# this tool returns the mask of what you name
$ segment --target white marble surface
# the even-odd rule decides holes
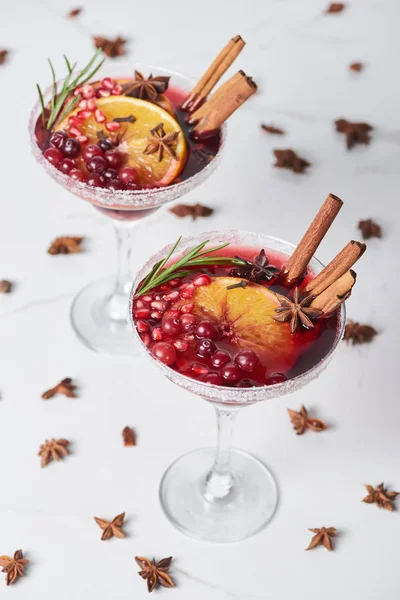
[[[27,577],[9,590],[0,575],[0,596],[11,594],[14,599],[68,600],[79,599],[113,600],[148,597],[144,582],[136,574],[135,554],[175,557],[171,573],[178,585],[175,590],[158,590],[157,595],[188,600],[323,598],[379,600],[398,597],[400,512],[391,514],[361,503],[365,483],[378,484],[382,480],[395,489],[400,489],[400,406],[396,383],[399,326],[393,315],[398,303],[397,239],[400,227],[398,162],[400,146],[398,55],[399,0],[354,0],[341,15],[325,16],[326,0],[232,0],[228,2],[205,0],[192,4],[178,0],[143,2],[84,0],[85,11],[75,22],[64,18],[71,5],[57,0],[0,1],[0,46],[13,50],[6,66],[0,68],[1,162],[0,277],[16,281],[14,293],[0,297],[0,441],[1,463],[0,504],[0,555],[22,548],[31,562]],[[372,240],[360,267],[356,290],[348,305],[349,317],[373,324],[381,333],[371,345],[357,348],[342,346],[332,364],[317,382],[293,396],[242,411],[235,438],[236,444],[256,454],[274,470],[280,487],[280,508],[270,525],[258,535],[240,544],[219,546],[196,542],[175,531],[165,519],[158,504],[157,489],[161,475],[174,458],[192,448],[213,444],[215,434],[212,407],[168,383],[147,362],[114,360],[93,354],[76,340],[67,319],[71,298],[85,283],[114,271],[115,247],[111,225],[86,204],[61,189],[34,163],[27,144],[26,121],[35,96],[35,82],[47,83],[49,55],[60,72],[63,53],[83,61],[92,54],[91,34],[128,36],[131,59],[157,63],[198,76],[227,38],[240,32],[248,44],[237,63],[260,83],[260,93],[231,120],[229,147],[219,172],[186,199],[215,206],[216,215],[206,221],[180,221],[164,210],[137,227],[136,265],[180,233],[191,234],[207,229],[244,228],[263,231],[296,242],[328,191],[342,196],[347,204],[319,251],[322,261],[330,258],[356,233],[357,220],[374,216],[384,227],[384,240]],[[375,127],[371,145],[346,152],[343,136],[334,132],[333,120],[341,117],[367,121]],[[331,425],[327,432],[296,437],[288,421],[286,407],[298,408],[303,403]],[[67,460],[41,470],[36,452],[45,437],[69,438],[74,452]],[[292,147],[313,164],[307,174],[299,176],[273,168],[272,149]],[[102,543],[92,516],[111,517],[126,510],[128,538]],[[63,234],[87,235],[86,251],[80,255],[52,257],[45,253],[50,239]],[[304,553],[310,537],[307,527],[334,526],[340,531],[332,554],[320,549]],[[81,393],[76,401],[60,397],[43,403],[41,393],[66,375],[77,379]],[[123,448],[120,432],[127,423],[138,430],[138,447]],[[265,135],[259,128],[261,120],[285,128],[288,135],[280,138]],[[364,73],[349,73],[348,64],[358,59],[367,64]]]

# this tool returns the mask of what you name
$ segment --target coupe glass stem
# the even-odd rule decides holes
[[[237,414],[238,409],[227,409],[216,406],[217,423],[218,433],[216,454],[213,466],[206,479],[205,491],[204,493],[207,500],[212,501],[224,498],[230,493],[234,481],[231,469],[231,459],[232,439],[233,429]]]
[[[116,283],[114,291],[109,300],[108,306],[110,317],[115,320],[120,321],[126,321],[126,313],[127,299],[132,283],[133,278],[131,262],[132,241],[133,231],[135,223],[127,221],[119,221],[115,220],[114,223],[117,239],[117,268]]]

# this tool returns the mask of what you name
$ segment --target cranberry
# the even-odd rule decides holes
[[[79,140],[72,138],[67,138],[64,143],[63,149],[63,153],[65,157],[72,158],[76,157],[79,153],[81,149],[81,145],[79,141]]]
[[[108,138],[103,138],[99,140],[98,145],[103,152],[105,152],[114,148],[112,141]]]
[[[175,336],[182,332],[182,326],[180,320],[170,315],[165,315],[162,321],[162,329],[164,333],[168,335]]]
[[[65,174],[69,174],[72,169],[75,169],[76,166],[74,160],[66,158],[60,162],[58,166],[58,168],[61,172]]]
[[[120,166],[122,158],[121,153],[114,149],[105,152],[104,156],[107,162],[108,166],[116,169]]]
[[[63,154],[60,149],[56,148],[49,148],[44,152],[44,156],[53,166],[57,167],[60,162],[63,158]]]
[[[87,176],[86,180],[86,184],[92,187],[104,187],[105,182],[104,178],[100,175],[96,173],[92,173]]]
[[[212,355],[211,360],[211,364],[216,368],[220,368],[227,364],[231,359],[230,355],[226,352],[221,350],[218,350]]]
[[[256,387],[257,386],[256,382],[248,378],[242,378],[237,385],[237,387],[244,388],[252,387]]]
[[[214,385],[223,385],[223,383],[224,383],[222,378],[219,374],[214,372],[210,372],[203,377],[202,381]]]
[[[108,181],[117,179],[117,173],[116,169],[108,168],[103,173],[104,178]]]
[[[138,189],[138,185],[132,182],[130,182],[126,184],[126,189],[133,191],[136,191]]]
[[[244,350],[237,354],[234,360],[235,364],[239,366],[243,370],[247,372],[251,372],[255,370],[259,362],[257,354],[251,350]]]
[[[90,172],[94,172],[100,174],[102,174],[105,170],[107,168],[107,164],[105,158],[102,156],[96,156],[87,162],[87,167]]]
[[[152,349],[153,354],[157,358],[162,362],[167,365],[171,365],[175,363],[176,359],[176,351],[173,345],[165,342],[157,342]]]
[[[212,339],[216,339],[218,333],[216,328],[212,322],[205,320],[201,320],[197,325],[196,329],[195,334],[199,339],[206,338]]]
[[[228,363],[222,368],[221,373],[223,378],[227,381],[233,383],[235,383],[240,379],[241,375],[240,369],[236,365],[232,363]]]
[[[183,314],[180,319],[181,321],[182,328],[185,332],[189,332],[194,330],[195,325],[196,321],[196,317],[194,315],[190,314]]]
[[[267,380],[267,385],[271,385],[284,382],[287,380],[286,376],[282,373],[273,373]]]
[[[106,186],[109,190],[116,191],[125,190],[126,188],[125,186],[120,180],[116,179],[112,179],[108,181],[107,180]]]
[[[64,131],[60,131],[52,134],[50,138],[49,143],[51,147],[59,149],[62,151],[67,137],[67,135]]]
[[[82,153],[84,160],[87,162],[96,156],[102,156],[103,152],[99,146],[95,144],[89,144],[89,145],[85,147]]]
[[[197,346],[197,354],[202,357],[205,358],[209,358],[214,354],[216,350],[216,346],[214,342],[210,339],[205,338],[200,341]]]
[[[78,168],[74,168],[69,172],[69,176],[73,179],[77,181],[84,182],[85,180],[85,176],[83,172],[79,169]]]
[[[119,179],[125,184],[130,183],[138,184],[139,179],[137,170],[134,168],[129,166],[125,166],[120,169],[118,175]]]

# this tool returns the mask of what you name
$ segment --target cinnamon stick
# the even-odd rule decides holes
[[[201,116],[192,132],[194,139],[203,139],[213,135],[230,116],[252,95],[257,91],[257,86],[255,82],[242,71],[240,71],[224,84],[208,102],[202,107]]]
[[[289,259],[284,269],[284,275],[288,283],[294,281],[302,276],[310,260],[315,253],[325,235],[332,224],[343,204],[342,200],[333,194],[329,194],[303,237],[295,250]]]
[[[327,314],[337,309],[349,296],[356,281],[357,274],[352,270],[348,270],[321,293],[315,297],[310,306],[317,309],[322,310],[323,313]]]
[[[313,295],[317,296],[326,289],[351,268],[366,250],[366,245],[356,241],[350,241],[339,253],[313,280],[309,282],[304,290]]]
[[[239,34],[229,41],[227,45],[220,52],[203,76],[195,86],[182,105],[182,110],[187,110],[192,112],[198,108],[204,101],[219,80],[236,58],[244,47],[245,43]]]
[[[195,125],[210,111],[212,107],[218,104],[226,95],[227,98],[245,75],[245,73],[241,70],[233,76],[227,81],[222,85],[218,89],[210,98],[207,102],[203,104],[195,111],[188,116],[187,123],[190,125]]]

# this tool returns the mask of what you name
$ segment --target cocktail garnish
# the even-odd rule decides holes
[[[336,529],[333,527],[327,528],[323,527],[321,528],[310,528],[309,531],[315,533],[309,545],[305,550],[310,550],[316,547],[321,545],[325,547],[328,551],[332,551],[332,538],[336,536]]]
[[[127,41],[119,36],[113,40],[98,36],[94,36],[93,39],[96,48],[103,52],[106,56],[110,58],[114,58],[125,55],[125,45]]]
[[[359,72],[363,70],[364,66],[364,64],[360,62],[354,62],[349,65],[349,69],[355,72]]]
[[[356,345],[366,343],[370,343],[378,333],[372,326],[360,324],[351,320],[349,320],[346,325],[343,340],[349,342],[353,345]]]
[[[169,209],[169,211],[179,218],[182,218],[187,216],[191,216],[194,221],[199,217],[207,217],[212,215],[215,210],[211,208],[197,203],[193,205],[179,204]]]
[[[295,411],[291,409],[287,409],[292,423],[296,431],[297,435],[302,435],[306,429],[310,429],[316,432],[320,432],[327,429],[327,425],[323,422],[321,420],[309,418],[308,412],[304,406],[302,406],[299,412]]]
[[[363,122],[351,122],[342,118],[335,121],[336,131],[340,132],[345,134],[346,138],[346,145],[349,150],[358,144],[363,144],[368,145],[370,141],[370,137],[369,132],[373,130],[373,127],[367,123]]]
[[[394,491],[388,492],[383,483],[382,483],[375,488],[370,485],[365,485],[368,492],[368,496],[364,497],[363,502],[371,504],[375,503],[379,508],[383,508],[392,512],[394,509],[393,503],[396,498],[400,493]]]
[[[243,259],[240,257],[235,257],[240,260],[245,264],[234,269],[230,272],[230,276],[239,277],[258,283],[265,281],[269,281],[279,274],[279,269],[270,264],[263,248],[257,257],[252,261]]]
[[[3,50],[0,50],[0,65],[2,65],[6,62],[9,51],[5,49],[1,49]]]
[[[42,399],[47,400],[58,394],[62,394],[70,398],[75,398],[76,396],[75,391],[77,386],[73,384],[71,378],[65,378],[59,383],[55,386],[46,391],[42,395]]]
[[[242,280],[241,281],[235,284],[227,286],[226,289],[229,290],[235,289],[238,288],[246,288],[248,285],[248,281]]]
[[[291,170],[295,173],[304,173],[305,169],[311,165],[308,161],[304,159],[299,156],[291,149],[275,149],[274,153],[276,160],[275,167],[280,168],[285,168]]]
[[[261,124],[261,127],[265,132],[276,135],[281,135],[285,134],[285,131],[281,129],[271,125]]]
[[[363,220],[359,221],[358,226],[362,234],[363,239],[369,239],[372,237],[382,238],[382,230],[380,225],[375,222],[371,219],[366,219],[368,220]]]
[[[145,100],[155,101],[159,95],[164,93],[168,88],[170,77],[168,76],[159,76],[153,77],[151,73],[147,80],[140,71],[135,71],[135,80],[129,82],[123,85],[124,95],[134,97]]]
[[[148,592],[152,592],[158,584],[164,587],[173,588],[174,584],[167,572],[169,570],[172,559],[172,557],[164,558],[156,563],[154,557],[151,562],[148,558],[136,556],[135,560],[141,569],[139,575],[147,581]]]
[[[113,118],[113,121],[119,123],[127,122],[132,123],[133,123],[136,121],[136,117],[133,115],[127,115],[129,116],[121,117],[117,117]]]
[[[332,2],[328,7],[325,12],[327,14],[335,14],[339,13],[343,11],[345,7],[345,4],[340,2]]]
[[[54,68],[49,58],[49,62],[53,79],[53,86],[49,109],[51,111],[46,116],[46,109],[42,92],[40,87],[37,83],[37,87],[42,110],[42,119],[45,129],[50,130],[54,124],[60,121],[70,112],[76,107],[81,98],[80,94],[74,96],[67,101],[67,99],[74,91],[76,87],[82,85],[94,76],[94,75],[101,67],[105,59],[97,61],[101,52],[100,48],[88,63],[78,74],[73,77],[73,72],[78,63],[71,64],[65,54],[64,57],[68,72],[67,76],[60,91],[58,89]]]
[[[18,577],[22,577],[24,574],[24,570],[25,566],[29,563],[29,560],[23,558],[23,554],[22,550],[17,550],[14,554],[13,558],[5,555],[0,556],[0,567],[3,567],[2,572],[6,574],[6,586],[10,585],[14,583]]]
[[[124,445],[125,446],[136,446],[136,436],[135,432],[131,427],[127,426],[123,429],[122,434]]]
[[[1,280],[0,283],[0,293],[10,293],[12,289],[12,284],[10,281],[6,280]]]
[[[313,329],[314,327],[312,320],[317,318],[323,314],[321,310],[309,307],[315,296],[308,296],[301,300],[300,299],[299,287],[296,287],[293,296],[293,301],[283,295],[276,293],[276,295],[281,304],[282,305],[274,310],[279,314],[273,317],[275,321],[284,322],[290,321],[290,330],[292,334],[302,325],[309,329]]]
[[[44,444],[41,445],[38,454],[41,458],[41,467],[46,467],[52,460],[58,461],[62,459],[69,454],[68,448],[69,444],[69,441],[65,439],[53,439],[49,440],[46,440]]]
[[[72,236],[68,237],[66,236],[55,238],[51,244],[47,251],[49,254],[53,255],[75,253],[79,253],[83,250],[80,245],[83,240],[83,236]]]
[[[164,269],[165,265],[174,253],[183,237],[181,236],[174,245],[168,255],[163,259],[154,265],[150,272],[143,281],[135,295],[137,297],[145,294],[156,286],[164,284],[173,279],[185,277],[191,272],[186,267],[213,265],[227,265],[231,264],[242,265],[246,263],[239,258],[216,256],[209,255],[228,246],[229,242],[202,251],[209,242],[209,239],[203,242],[185,254],[175,263]]]
[[[73,9],[68,13],[68,17],[70,18],[74,18],[80,15],[83,9],[80,7],[78,8]]]
[[[103,531],[101,538],[102,541],[110,539],[112,537],[120,538],[124,538],[125,534],[122,528],[125,516],[125,511],[115,517],[112,521],[108,521],[100,518],[94,517],[94,519],[99,526]]]
[[[155,128],[151,130],[148,144],[142,154],[149,154],[158,153],[158,162],[161,162],[165,150],[172,158],[176,159],[176,154],[174,148],[177,139],[179,135],[179,131],[171,132],[166,134],[163,127],[163,123],[159,123]]]

